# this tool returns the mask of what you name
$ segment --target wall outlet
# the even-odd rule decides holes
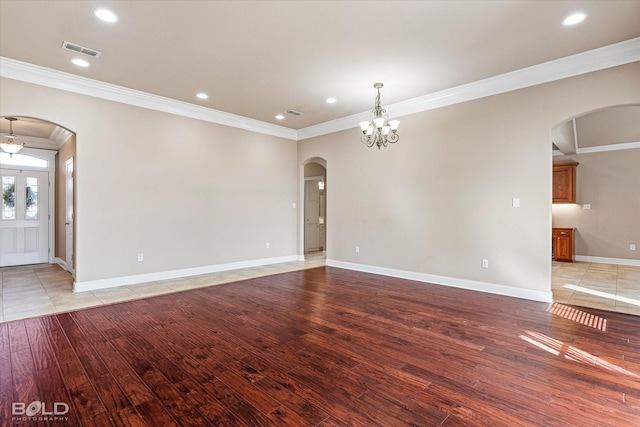
[[[583,209],[586,210],[591,210],[591,204],[583,204]]]
[[[295,209],[296,209],[296,204],[294,201],[292,204],[292,208]]]
[[[266,244],[266,249],[270,249],[270,244],[268,241]]]
[[[360,250],[359,246],[356,245],[355,248],[355,252],[358,253],[360,252]]]
[[[485,268],[489,268],[489,260],[487,259],[482,259],[482,267]]]
[[[144,261],[144,257],[143,253],[138,253],[137,256],[137,260],[138,262],[142,262]]]
[[[635,251],[636,249],[636,245],[634,244],[630,244],[630,249],[631,251]]]

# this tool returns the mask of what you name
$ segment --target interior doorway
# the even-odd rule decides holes
[[[326,177],[326,161],[321,163],[321,159],[315,159],[304,164],[303,219],[303,248],[305,259],[313,254],[317,256],[326,254],[327,246],[327,240],[326,236],[327,224],[326,194],[327,190]]]
[[[4,139],[9,132],[13,133],[16,142],[22,146],[16,154],[9,154],[0,149],[1,186],[3,192],[0,239],[0,266],[10,266],[46,263],[56,263],[73,273],[73,267],[75,232],[73,226],[73,217],[67,221],[67,212],[73,213],[75,205],[73,174],[68,180],[68,172],[73,171],[73,163],[67,165],[67,160],[74,158],[76,140],[74,132],[55,123],[42,119],[24,116],[0,117],[0,138]],[[64,223],[70,222],[70,229],[65,228]],[[69,248],[67,241],[71,243]]]

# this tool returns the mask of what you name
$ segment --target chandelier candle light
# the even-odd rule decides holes
[[[377,95],[375,101],[375,106],[372,111],[373,115],[371,121],[365,121],[358,123],[361,129],[363,134],[360,141],[369,147],[376,145],[379,150],[382,145],[386,147],[388,143],[396,143],[399,139],[397,132],[399,124],[399,120],[389,120],[385,110],[380,107],[380,90],[383,86],[383,83],[375,83],[373,88],[377,89]]]
[[[24,145],[24,143],[21,144],[16,142],[15,141],[16,136],[13,134],[12,123],[18,119],[11,117],[5,117],[10,123],[10,133],[6,137],[8,141],[0,143],[2,150],[10,154],[11,156],[21,150]]]

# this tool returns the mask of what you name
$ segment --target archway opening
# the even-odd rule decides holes
[[[45,263],[57,263],[73,274],[75,246],[74,217],[75,200],[72,169],[66,167],[75,157],[75,133],[62,126],[43,119],[18,115],[0,116],[0,139],[4,142],[10,131],[8,116],[16,120],[10,120],[15,142],[23,146],[16,154],[0,153],[0,168],[2,172],[2,181],[3,199],[0,235],[0,266],[26,265]]]
[[[555,126],[551,131],[554,171],[554,183],[552,211],[552,294],[555,302],[640,315],[640,298],[633,297],[640,291],[640,284],[626,285],[627,270],[640,272],[640,252],[635,248],[640,236],[637,224],[637,213],[640,206],[640,176],[637,166],[640,162],[640,127],[636,118],[640,116],[640,104],[611,106],[577,115]]]
[[[328,193],[326,160],[316,157],[308,160],[302,164],[303,178],[301,197],[302,211],[302,253],[305,259],[314,258],[326,257],[327,247],[327,226],[328,222],[327,213],[327,191]]]

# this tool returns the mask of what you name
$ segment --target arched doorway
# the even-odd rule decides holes
[[[327,175],[326,160],[319,158],[312,158],[303,163],[302,168],[303,173],[302,200],[302,252],[305,259],[312,257],[324,257],[327,249]]]
[[[10,154],[0,150],[1,182],[3,195],[0,219],[0,266],[8,266],[47,263],[56,263],[73,273],[74,269],[73,255],[74,251],[73,210],[74,206],[72,166],[75,153],[75,134],[62,126],[42,119],[20,116],[10,116],[14,119],[11,124],[16,143],[23,145],[19,152]],[[0,116],[0,139],[4,142],[9,131],[9,121]]]
[[[553,258],[552,265],[552,290],[554,302],[640,315],[640,280],[640,256],[634,245],[640,239],[640,231],[637,226],[637,214],[640,203],[640,176],[637,166],[640,162],[640,128],[637,119],[640,115],[640,104],[610,106],[580,114],[556,126],[551,131],[554,170],[560,175],[563,166],[572,165],[575,176],[571,185],[574,196],[571,200],[552,204],[551,219],[554,248],[560,247],[559,233],[564,233],[568,257]]]

